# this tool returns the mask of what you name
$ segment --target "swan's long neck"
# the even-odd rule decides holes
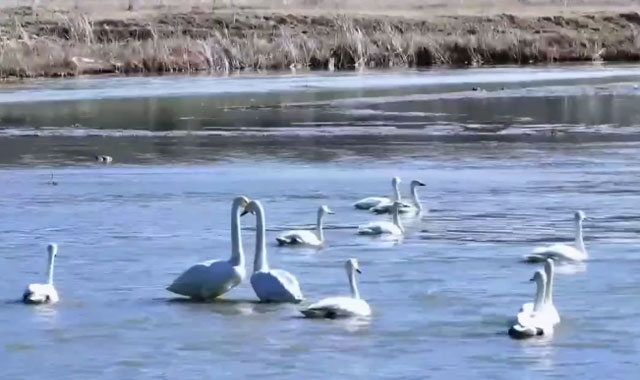
[[[396,182],[397,183],[393,183],[393,186],[392,201],[399,201],[401,200],[401,196],[399,188],[399,184]]]
[[[256,241],[254,261],[254,272],[270,270],[267,262],[265,238],[266,232],[264,211],[261,205],[257,203],[256,218]]]
[[[400,230],[404,232],[404,229],[400,220],[399,211],[399,207],[394,205],[393,208],[393,224],[395,224]]]
[[[240,214],[241,200],[235,200],[232,206],[231,215],[231,234],[232,250],[231,257],[229,261],[233,266],[240,266],[244,267],[245,261],[242,244],[240,222]]]
[[[47,278],[47,283],[49,284],[53,284],[54,263],[55,259],[55,255],[51,252],[48,257],[48,261]]]
[[[583,239],[582,222],[581,220],[577,220],[575,226],[575,244],[576,248],[582,252],[585,252],[585,249]]]
[[[351,291],[351,294],[353,298],[359,299],[360,297],[356,282],[355,274],[355,270],[352,266],[348,271],[348,275],[349,283]]]
[[[323,229],[323,224],[324,212],[323,210],[319,210],[317,216],[317,223],[316,228],[318,237],[321,242],[325,241],[324,240]]]
[[[411,190],[412,201],[414,206],[420,211],[422,211],[422,206],[420,200],[418,196],[418,192],[417,190],[418,186],[416,185],[412,185]]]
[[[553,303],[553,295],[554,271],[552,266],[547,266],[545,271],[547,276],[546,287],[545,292],[544,303],[549,305]]]
[[[533,310],[535,311],[539,311],[542,307],[544,305],[545,289],[545,285],[546,279],[541,276],[541,277],[537,278],[536,281],[537,286],[534,306]]]

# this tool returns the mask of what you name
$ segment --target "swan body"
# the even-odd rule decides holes
[[[365,300],[361,299],[358,291],[355,277],[355,273],[361,273],[358,263],[356,259],[350,258],[345,265],[349,281],[351,292],[351,297],[344,296],[340,297],[331,297],[323,299],[301,310],[301,313],[308,318],[328,318],[332,319],[350,317],[367,317],[371,315],[371,308]]]
[[[588,259],[588,254],[584,245],[583,237],[582,224],[585,218],[585,214],[581,211],[577,211],[574,216],[575,224],[575,241],[574,245],[564,244],[554,244],[549,246],[536,248],[529,254],[525,256],[525,261],[534,262],[544,261],[549,258],[561,261],[565,261],[580,262]]]
[[[405,232],[400,221],[399,214],[399,209],[401,206],[401,202],[395,201],[393,207],[393,222],[386,221],[382,221],[372,222],[358,227],[358,234],[363,235],[381,235],[385,234],[396,235],[401,235]]]
[[[412,201],[413,202],[409,204],[404,202],[403,201],[399,209],[399,213],[404,214],[418,215],[418,214],[422,213],[423,209],[422,205],[419,199],[417,191],[418,187],[426,186],[423,182],[416,180],[412,180],[410,184],[410,188]],[[371,208],[374,213],[381,214],[390,213],[392,212],[393,202],[386,202]]]
[[[370,197],[364,198],[354,203],[353,205],[356,209],[365,210],[369,210],[377,206],[384,204],[390,204],[395,201],[399,201],[401,197],[399,189],[399,185],[401,181],[399,177],[392,177],[392,190],[393,188],[392,198],[390,199],[386,197]]]
[[[537,287],[535,301],[532,309],[519,312],[516,317],[516,323],[510,328],[508,332],[510,336],[517,339],[521,339],[545,335],[552,335],[554,330],[554,324],[549,312],[549,309],[545,307],[546,284],[547,280],[544,270],[537,270],[531,280],[536,282]]]
[[[298,281],[293,275],[284,270],[270,269],[267,260],[265,240],[266,231],[264,210],[259,201],[252,201],[247,207],[246,212],[251,212],[256,214],[256,249],[254,259],[254,271],[250,280],[253,289],[257,296],[261,302],[284,302],[299,303],[303,298]]]
[[[286,232],[277,237],[276,240],[279,245],[294,245],[298,244],[312,246],[322,246],[324,242],[323,225],[323,221],[325,214],[335,214],[325,205],[319,207],[317,215],[316,233],[306,230],[294,230]]]
[[[356,209],[364,210],[368,210],[381,204],[391,202],[390,198],[384,197],[368,197],[360,200],[353,204]]]
[[[113,160],[114,159],[110,156],[104,155],[97,155],[93,157],[95,157],[95,160],[101,163],[111,163]]]
[[[189,268],[174,280],[172,284],[167,288],[168,291],[200,301],[214,299],[224,294],[242,282],[246,275],[244,264],[245,260],[241,242],[240,221],[240,209],[246,207],[249,203],[249,199],[243,196],[234,199],[232,206],[231,219],[231,227],[232,253],[230,259],[226,260],[210,260],[196,264]]]
[[[42,284],[34,283],[36,284],[29,284],[25,290],[22,297],[23,302],[29,304],[42,304],[46,303],[51,304],[58,302],[59,298],[58,294],[53,284],[53,273],[55,257],[57,254],[57,245],[54,243],[50,243],[47,247],[48,255],[47,282]]]

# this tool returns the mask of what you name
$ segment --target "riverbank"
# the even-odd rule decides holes
[[[633,12],[598,12],[560,16],[519,16],[507,14],[487,15],[423,16],[415,14],[410,17],[354,14],[330,16],[300,12],[295,14],[260,11],[235,11],[215,12],[199,11],[160,13],[105,18],[61,11],[36,11],[28,7],[5,9],[0,19],[0,77],[54,77],[106,73],[151,73],[200,71],[229,72],[241,70],[324,69],[347,69],[397,67],[419,67],[435,65],[468,65],[523,64],[587,61],[636,61],[640,59],[640,14]]]

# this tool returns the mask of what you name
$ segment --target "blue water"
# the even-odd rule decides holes
[[[640,143],[635,142],[634,112],[619,117],[613,108],[636,100],[629,77],[625,82],[523,85],[521,90],[492,87],[497,91],[521,91],[517,95],[471,94],[446,101],[435,99],[380,101],[386,97],[423,97],[424,88],[402,88],[380,93],[363,86],[358,95],[333,92],[300,107],[308,115],[320,116],[340,104],[345,129],[335,134],[329,125],[303,124],[301,113],[282,113],[251,133],[228,129],[225,134],[131,133],[100,127],[98,118],[88,117],[82,128],[60,125],[45,130],[31,121],[54,119],[33,104],[31,119],[6,122],[0,148],[0,379],[80,378],[105,379],[140,378],[242,378],[252,376],[275,378],[476,378],[635,378],[639,368],[640,258],[637,254],[640,194]],[[177,301],[164,288],[182,271],[200,260],[229,257],[230,200],[240,193],[261,201],[266,208],[269,262],[296,275],[308,300],[349,293],[342,263],[351,256],[360,260],[359,288],[375,313],[369,322],[305,320],[294,305],[259,305],[248,281],[226,295],[223,301],[205,304]],[[558,266],[553,297],[562,319],[553,337],[518,342],[505,334],[521,303],[531,301],[536,287],[528,281],[538,266],[519,262],[536,245],[573,240],[573,210],[585,210],[585,240],[591,259],[583,265]],[[385,217],[354,210],[350,204],[364,196],[389,194],[391,176],[399,175],[404,196],[411,178],[427,183],[420,193],[429,213],[416,220],[406,220],[407,234],[400,242],[356,236],[357,225]],[[521,119],[512,139],[501,138],[501,132],[470,133],[434,123],[449,139],[436,138],[432,130],[415,134],[395,129],[405,113],[421,108],[435,120],[456,119],[456,126],[484,128]],[[291,227],[311,227],[319,204],[328,204],[337,214],[327,217],[326,248],[317,250],[276,247],[274,236]],[[54,306],[30,307],[17,302],[26,284],[44,280],[47,241],[60,244],[54,279],[62,300]],[[374,136],[359,131],[355,104],[381,104],[386,114]],[[254,216],[242,218],[247,270],[252,269]],[[539,104],[541,98],[554,113],[526,116],[526,104]],[[73,118],[84,104],[60,99],[66,117]],[[96,165],[90,156],[97,153],[114,155],[112,165]],[[576,112],[555,105],[558,101],[591,106]],[[146,109],[147,119],[160,117],[157,110]],[[66,81],[55,86],[74,87],[78,82]],[[91,100],[89,111],[106,100]],[[496,109],[495,118],[478,118]],[[52,173],[58,186],[46,184]],[[452,89],[442,89],[443,97],[450,96]],[[186,116],[190,108],[175,107]],[[148,124],[131,129],[143,132]]]

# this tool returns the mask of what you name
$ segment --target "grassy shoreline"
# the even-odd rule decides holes
[[[633,12],[603,12],[562,16],[518,16],[507,14],[484,16],[465,15],[406,18],[380,15],[331,15],[289,14],[270,12],[210,12],[198,11],[163,13],[123,19],[101,19],[71,12],[41,13],[27,7],[8,9],[0,22],[0,78],[55,77],[107,73],[148,73],[208,71],[225,73],[240,70],[278,70],[295,68],[351,70],[362,68],[403,67],[422,67],[434,65],[468,65],[521,64],[590,61],[636,61],[640,59],[640,14]]]

